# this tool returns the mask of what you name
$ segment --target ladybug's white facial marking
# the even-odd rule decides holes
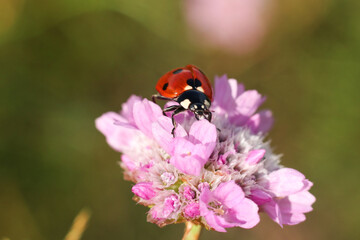
[[[193,87],[189,85],[187,85],[184,90],[189,90],[193,89]]]
[[[180,104],[184,109],[188,109],[190,104],[191,104],[191,101],[188,99],[186,99],[182,101],[181,100]]]
[[[201,87],[197,87],[196,90],[197,90],[204,93],[204,89],[200,86]]]

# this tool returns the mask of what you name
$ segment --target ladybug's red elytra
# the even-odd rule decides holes
[[[156,99],[176,101],[180,105],[174,105],[163,109],[163,115],[167,112],[173,111],[172,116],[172,122],[174,127],[172,130],[173,137],[176,124],[174,117],[175,115],[187,110],[189,110],[193,112],[197,120],[204,118],[211,122],[212,115],[209,109],[211,105],[212,97],[212,90],[211,85],[208,79],[200,69],[193,65],[188,65],[182,68],[178,68],[170,71],[161,77],[156,85],[156,89],[159,94],[153,95],[152,99],[154,103]]]

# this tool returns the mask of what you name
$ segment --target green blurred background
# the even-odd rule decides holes
[[[275,124],[269,135],[276,153],[284,153],[282,164],[302,171],[315,184],[311,191],[317,198],[313,212],[307,214],[308,220],[301,224],[282,229],[262,213],[261,222],[253,230],[231,229],[227,234],[204,231],[200,239],[360,239],[359,141],[360,137],[359,91],[360,87],[360,2],[355,0],[295,0],[291,1],[277,0],[268,33],[261,47],[251,54],[237,56],[225,53],[218,49],[206,49],[189,38],[189,31],[184,18],[182,1],[77,0],[0,0],[0,238],[21,239],[62,239],[68,231],[74,218],[83,207],[89,208],[93,214],[82,239],[181,239],[184,224],[173,225],[162,228],[146,222],[146,208],[132,202],[131,183],[123,180],[122,171],[118,166],[119,154],[108,147],[103,136],[94,128],[94,119],[106,111],[119,110],[123,102],[132,94],[148,97],[155,92],[154,87],[158,78],[171,69],[191,63],[199,66],[210,77],[226,73],[244,83],[248,89],[257,89],[268,98],[265,107],[274,110]]]

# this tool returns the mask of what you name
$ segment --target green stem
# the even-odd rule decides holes
[[[197,225],[193,223],[188,221],[188,222],[184,223],[186,224],[184,235],[182,239],[183,240],[198,240],[198,239],[200,235],[201,229],[201,225]]]

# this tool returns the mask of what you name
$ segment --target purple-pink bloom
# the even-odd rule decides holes
[[[270,110],[262,110],[255,114],[251,117],[249,119],[246,123],[245,125],[250,128],[252,132],[257,133],[261,132],[264,133],[268,132],[271,128],[273,124],[273,120],[272,113]]]
[[[200,215],[200,208],[199,203],[195,202],[192,202],[188,204],[184,207],[183,213],[184,211],[184,216],[187,218],[193,219],[199,217]]]
[[[266,99],[266,98],[262,96],[255,90],[249,90],[245,91],[243,84],[238,84],[235,79],[230,79],[225,75],[219,77],[215,77],[215,93],[213,105],[214,109],[220,114],[222,114],[226,117],[228,117],[230,122],[235,125],[240,126],[245,125],[251,129],[253,133],[258,133],[260,132],[265,133],[271,129],[273,122],[272,113],[268,110],[263,110],[256,114],[257,110]]]
[[[305,176],[296,170],[288,168],[283,168],[269,174],[269,180],[266,189],[270,192],[275,195],[272,200],[265,203],[262,207],[268,214],[271,218],[281,226],[285,224],[290,225],[298,224],[306,219],[304,213],[312,211],[311,205],[316,201],[315,197],[308,191],[313,184],[309,180],[305,179]]]
[[[132,187],[132,192],[139,197],[145,200],[149,200],[156,196],[156,192],[155,191],[152,187],[152,183],[150,182],[141,182],[139,183],[138,183]]]
[[[200,175],[202,169],[205,164],[213,151],[216,144],[217,133],[216,127],[212,124],[205,120],[201,120],[193,123],[189,131],[189,135],[186,137],[180,137],[182,138],[175,137],[172,142],[173,148],[169,151],[173,158],[170,158],[170,163],[172,164],[184,173],[197,176]]]
[[[120,113],[108,112],[96,119],[96,127],[105,137],[109,145],[114,149],[122,153],[120,165],[124,171],[124,178],[135,183],[132,189],[138,203],[151,207],[148,213],[148,221],[162,226],[185,221],[193,221],[218,231],[223,231],[227,228],[234,227],[251,228],[259,222],[258,210],[266,212],[276,223],[292,225],[305,220],[304,214],[312,210],[311,206],[316,199],[309,193],[312,183],[302,174],[294,169],[284,168],[280,165],[280,155],[273,153],[269,141],[265,141],[265,135],[272,126],[273,120],[270,110],[257,110],[266,99],[255,90],[247,90],[234,79],[229,79],[225,76],[215,78],[214,97],[211,109],[213,117],[212,123],[204,119],[197,121],[191,113],[186,112],[175,118],[177,125],[174,137],[171,133],[173,126],[170,116],[163,116],[161,107],[148,100],[133,95],[123,104]]]
[[[165,197],[164,204],[163,213],[162,213],[164,218],[166,218],[172,213],[180,208],[180,201],[177,194],[176,196],[175,194],[170,196],[166,198]]]
[[[161,226],[167,221],[173,221],[177,219],[179,217],[181,204],[178,194],[171,190],[167,191],[164,191],[153,199],[154,206],[150,209],[148,217],[148,220],[155,223],[159,224]]]
[[[228,182],[222,183],[213,191],[211,191],[207,188],[204,189],[200,196],[200,214],[205,218],[208,225],[217,231],[226,232],[225,228],[235,227],[250,228],[254,227],[259,222],[258,207],[254,202],[247,198],[241,188],[233,180]]]
[[[186,185],[187,186],[184,186],[181,192],[182,192],[182,196],[187,200],[193,200],[196,196],[196,194],[194,190],[192,190],[190,186]]]

